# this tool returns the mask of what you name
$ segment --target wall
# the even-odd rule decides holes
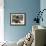
[[[21,38],[25,36],[28,32],[32,30],[33,21],[34,17],[38,16],[36,14],[34,14],[40,10],[40,0],[4,0],[4,36],[5,40],[10,41],[17,41]],[[14,13],[17,12],[25,12],[26,14],[26,25],[22,26],[10,26],[10,13],[12,13],[13,11]]]
[[[45,21],[46,17],[46,10],[43,12],[42,18],[43,16],[43,23],[41,20],[40,25],[41,25],[46,27],[46,19]],[[41,11],[44,9],[46,9],[46,4],[46,0],[41,0],[40,3],[40,7]]]

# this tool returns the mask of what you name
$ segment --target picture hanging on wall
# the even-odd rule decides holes
[[[10,25],[14,25],[16,26],[19,25],[17,26],[21,25],[25,25],[26,23],[26,13],[10,13]]]

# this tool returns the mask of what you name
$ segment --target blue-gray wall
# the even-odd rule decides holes
[[[40,25],[41,25],[45,27],[46,27],[46,10],[43,12],[42,18],[43,16],[43,23],[41,20]],[[46,4],[46,0],[41,0],[40,3],[40,10],[43,11],[41,10],[46,9]]]
[[[21,38],[25,36],[28,32],[32,30],[32,26],[34,17],[36,17],[36,14],[35,14],[38,10],[39,12],[40,6],[40,0],[4,0],[4,34],[5,38],[4,36],[5,40],[10,41],[17,41]],[[26,25],[24,26],[10,26],[10,13],[12,13],[13,11],[14,13],[17,12],[25,12],[26,14]]]

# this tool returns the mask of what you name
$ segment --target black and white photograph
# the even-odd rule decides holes
[[[23,13],[11,13],[10,16],[10,24],[13,25],[25,25],[25,18],[26,20],[25,15],[27,14]]]

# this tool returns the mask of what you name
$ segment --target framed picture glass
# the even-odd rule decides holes
[[[10,13],[10,25],[25,25],[26,23],[26,13]]]

